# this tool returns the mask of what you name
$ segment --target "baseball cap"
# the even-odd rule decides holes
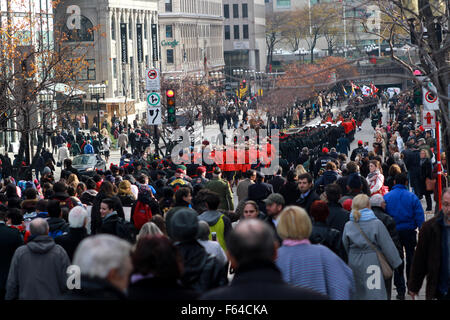
[[[329,149],[325,147],[322,149],[322,153],[328,153],[329,151]]]
[[[358,140],[358,145],[363,145],[363,141],[362,140]]]
[[[265,203],[269,205],[274,203],[282,205],[285,205],[285,200],[283,196],[281,194],[277,193],[272,193],[272,194],[268,196],[265,200],[263,200]]]
[[[176,168],[180,169],[185,170],[187,169],[186,166],[182,165],[180,165]]]

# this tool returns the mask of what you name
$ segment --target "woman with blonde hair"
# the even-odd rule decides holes
[[[151,236],[160,235],[164,235],[162,231],[160,229],[155,223],[151,222],[146,222],[141,228],[138,235],[137,236],[137,241],[141,238],[145,236]]]
[[[279,214],[277,226],[277,233],[283,240],[282,245],[278,250],[276,264],[280,270],[284,281],[295,286],[308,288],[329,296],[332,300],[347,300],[351,299],[354,291],[354,281],[351,269],[346,265],[342,259],[325,246],[317,244],[312,244],[309,240],[312,230],[312,223],[307,213],[303,208],[296,206],[288,206]]]
[[[71,173],[73,174],[70,174],[68,178],[66,183],[68,184],[66,185],[71,185],[73,182],[75,189],[79,182],[79,180],[77,176],[78,175]]]
[[[300,176],[302,174],[307,173],[307,172],[303,165],[299,164],[298,166],[297,164],[295,171],[297,176]]]
[[[402,261],[400,257],[397,249],[389,233],[383,223],[378,219],[370,208],[370,200],[368,196],[364,194],[360,194],[353,198],[350,219],[345,225],[342,239],[344,247],[348,255],[348,265],[352,269],[355,278],[356,292],[355,298],[359,300],[387,300],[387,294],[385,281],[392,281],[392,278],[384,280],[377,254],[373,247],[376,247],[383,254],[390,266],[394,269],[401,265]],[[371,243],[366,240],[366,236],[368,239]]]
[[[123,207],[132,207],[136,200],[136,199],[131,189],[131,184],[128,180],[124,180],[119,183],[118,189],[118,193],[117,195],[121,202]]]

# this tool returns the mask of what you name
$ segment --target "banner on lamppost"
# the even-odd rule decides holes
[[[121,40],[121,45],[122,59],[122,63],[126,64],[128,63],[128,59],[127,40],[127,25],[126,23],[122,23],[120,24]]]
[[[142,24],[137,24],[137,49],[138,63],[142,63],[143,61],[143,48],[142,29]]]
[[[153,24],[151,25],[152,37],[152,47],[153,57],[153,61],[158,61],[158,45],[157,28],[157,24]]]

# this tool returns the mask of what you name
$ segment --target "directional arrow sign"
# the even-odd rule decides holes
[[[159,91],[160,89],[160,73],[159,69],[155,68],[151,68],[146,70],[146,90],[149,91]]]
[[[161,116],[161,107],[157,107],[153,108],[154,107],[150,107],[148,108],[147,109],[147,124],[152,125],[158,125],[162,123]]]
[[[148,106],[153,107],[160,106],[161,98],[160,93],[156,92],[152,92],[147,95],[147,102]]]

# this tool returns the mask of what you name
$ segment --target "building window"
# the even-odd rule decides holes
[[[86,68],[82,68],[84,69],[80,72],[79,79],[80,80],[84,81],[85,80],[96,80],[95,60],[96,59],[86,59],[86,64],[87,62]]]
[[[147,39],[147,27],[148,29],[147,21],[144,21],[144,39]]]
[[[115,17],[113,16],[111,20],[111,36],[112,40],[115,40],[116,39],[115,24]]]
[[[291,1],[289,0],[277,0],[277,7],[280,8],[290,8],[291,6]]]
[[[172,49],[167,49],[166,52],[167,60],[167,64],[173,64],[174,62],[174,50]]]
[[[66,24],[64,24],[63,28],[63,32],[67,39],[63,40],[67,42],[88,41],[94,41],[94,31],[92,22],[87,18],[83,16],[81,16],[80,20],[80,24],[81,28],[77,29],[69,30]]]
[[[172,26],[173,25],[166,25],[166,38],[171,38],[173,37]]]
[[[229,4],[224,4],[224,18],[228,19],[229,17]]]
[[[249,32],[248,25],[243,25],[243,39],[249,39]]]
[[[242,3],[242,17],[244,18],[248,18],[248,4],[244,3],[243,5]]]
[[[239,39],[239,25],[234,25],[234,39]]]
[[[129,39],[132,40],[132,28],[133,30],[132,26],[132,22],[130,18],[129,23]]]
[[[117,58],[113,58],[113,78],[116,79],[117,77]]]
[[[230,27],[229,25],[225,25],[224,27],[225,35],[225,40],[229,40],[230,38]]]
[[[165,0],[165,12],[172,12],[172,0]]]
[[[238,10],[239,12],[238,8],[239,8],[238,4],[233,4],[233,18],[239,18],[239,14]]]

